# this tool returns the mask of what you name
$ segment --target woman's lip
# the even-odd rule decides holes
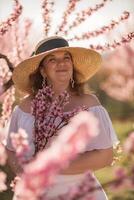
[[[67,72],[67,70],[58,70],[55,72]]]

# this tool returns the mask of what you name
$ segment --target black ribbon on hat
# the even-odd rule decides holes
[[[35,53],[34,51],[35,55],[36,55],[56,48],[64,47],[68,47],[69,46],[68,42],[64,39],[60,38],[55,38],[57,39],[53,39],[46,41],[40,45],[36,51]]]

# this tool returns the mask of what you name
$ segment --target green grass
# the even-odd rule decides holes
[[[115,121],[114,120],[113,125],[115,129],[119,139],[122,145],[125,140],[126,137],[133,131],[134,131],[134,122],[130,121]],[[115,166],[119,165],[123,165],[123,161],[122,163],[124,157],[122,153],[122,158],[120,162],[115,163],[115,165],[111,167],[107,167],[98,171],[95,173],[98,179],[102,184],[107,182],[111,180],[112,180],[113,176],[113,170]],[[111,189],[106,189],[106,192],[108,196],[109,200],[134,200],[134,191],[130,190],[131,191],[119,191],[115,193],[109,190]]]
[[[113,124],[114,127],[120,140],[123,141],[124,141],[124,140],[128,135],[131,131],[134,131],[134,122],[132,121],[115,121]]]

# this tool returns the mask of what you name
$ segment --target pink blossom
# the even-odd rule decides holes
[[[134,132],[132,132],[128,137],[125,142],[124,147],[125,152],[129,154],[130,153],[134,154]]]
[[[100,45],[92,45],[92,44],[88,46],[91,48],[98,51],[102,51],[100,52],[104,51],[116,49],[116,48],[122,46],[120,45],[124,45],[130,43],[134,37],[134,32],[130,32],[126,35],[121,37],[120,41],[114,40],[112,44],[108,43],[104,43],[106,44],[104,46]]]
[[[50,27],[51,22],[51,18],[50,13],[52,14],[54,10],[53,11],[54,1],[50,0],[52,1],[48,0],[50,1],[46,0],[42,0],[42,12],[43,10],[42,15],[43,19],[44,31],[45,35],[47,36],[49,32],[51,25]]]
[[[105,77],[104,80],[106,81],[101,82],[100,86],[102,90],[104,90],[108,95],[117,100],[124,102],[133,102],[134,98],[134,69],[133,71],[134,62],[133,58],[134,52],[134,43],[132,42],[128,45],[126,45],[121,48],[118,49],[111,54],[110,54],[105,58],[103,66],[104,70],[101,75]]]
[[[54,33],[57,34],[58,34],[62,32],[63,34],[68,35],[69,31],[78,26],[83,22],[90,16],[96,12],[100,9],[104,7],[108,0],[101,0],[103,1],[99,4],[97,4],[93,7],[91,7],[91,6],[86,9],[85,9],[80,12],[78,12],[74,15],[76,16],[74,20],[72,21],[70,25],[67,26],[68,19],[67,21],[67,19],[75,9],[77,5],[76,3],[80,1],[78,0],[70,0],[66,10],[64,13],[63,19],[61,24],[58,28],[58,30]],[[78,39],[78,37],[76,36],[74,36],[74,37],[69,40]]]
[[[7,156],[6,151],[4,146],[0,141],[0,165],[5,165],[6,164]]]
[[[76,40],[83,40],[88,39],[99,36],[100,35],[110,31],[115,27],[117,26],[123,21],[127,19],[128,19],[129,15],[129,12],[125,11],[123,13],[117,21],[113,20],[111,22],[109,25],[101,27],[100,29],[90,32],[83,33],[81,36],[77,36],[79,35],[72,37],[74,38],[70,38],[69,41]],[[102,6],[99,7],[99,5],[96,10],[95,8],[96,12],[98,8],[101,8]],[[75,27],[73,25],[71,26],[69,27],[71,28]],[[76,20],[75,22],[75,26],[76,26]],[[85,12],[86,14],[86,11],[82,12],[84,13]],[[91,11],[93,11],[92,8]],[[83,16],[82,19],[84,19]],[[103,5],[104,7],[104,4]],[[78,18],[77,19],[78,21]]]
[[[94,178],[90,172],[87,172],[82,180],[81,183],[80,183],[68,190],[65,194],[61,195],[58,196],[53,198],[49,198],[49,200],[66,200],[68,198],[70,200],[75,200],[75,199],[79,200],[83,199],[88,200],[95,200],[94,194],[94,190],[98,189],[97,188],[95,183],[95,179]],[[42,199],[44,200],[47,198]]]
[[[21,180],[22,179],[18,176],[17,176],[14,178],[15,179],[11,181],[10,186],[12,189],[12,191],[15,191],[15,189],[17,182]]]
[[[73,118],[67,126],[61,129],[60,133],[56,140],[52,144],[50,148],[39,153],[34,161],[24,167],[24,173],[22,176],[22,180],[18,183],[16,191],[18,194],[18,190],[19,192],[22,197],[22,199],[36,197],[43,194],[44,193],[44,189],[51,185],[53,182],[54,184],[54,178],[59,171],[64,168],[65,168],[69,165],[69,161],[70,161],[76,157],[78,153],[82,152],[86,146],[86,145],[92,138],[98,134],[97,123],[95,117],[91,114],[85,111],[83,111]],[[24,194],[28,196],[24,197]]]
[[[16,153],[19,159],[19,161],[23,161],[21,162],[25,161],[24,156],[24,155],[29,149],[28,136],[26,132],[24,132],[26,131],[20,128],[17,133],[11,133],[11,136],[12,144],[16,151]]]
[[[15,99],[14,96],[14,88],[11,88],[7,91],[6,92],[4,96],[5,97],[2,105],[2,111],[0,121],[0,126],[1,128],[5,127],[5,124],[6,126],[8,119],[9,121],[9,117],[11,116],[12,109],[12,105]]]
[[[7,177],[5,173],[1,171],[0,172],[0,192],[7,190],[7,187],[5,181],[6,183],[6,177]]]
[[[115,191],[113,192],[119,192],[119,190],[130,189],[132,186],[133,188],[133,174],[131,174],[131,169],[130,172],[125,168],[123,167],[119,167],[114,170],[115,178],[110,184],[110,188],[113,190]]]
[[[0,96],[3,94],[4,90],[3,85],[0,84]]]
[[[86,108],[78,108],[73,110],[68,114],[70,115],[66,114],[64,116],[64,108],[65,106],[68,102],[69,98],[69,94],[65,91],[58,96],[53,100],[54,94],[52,86],[44,86],[43,88],[39,90],[35,97],[35,98],[32,103],[32,113],[35,117],[35,147],[36,153],[41,150],[44,149],[48,142],[48,141],[52,136],[57,135],[57,132],[58,130],[69,122],[69,119],[79,112],[80,110],[84,110]]]
[[[127,173],[126,169],[124,168],[119,167],[117,168],[116,168],[114,172],[117,179],[118,177],[119,179],[122,178],[126,177]]]
[[[0,35],[2,35],[6,33],[9,29],[9,27],[13,25],[14,23],[18,18],[22,12],[22,7],[19,2],[18,0],[15,0],[15,4],[14,11],[13,12],[10,16],[6,21],[1,23],[0,26]]]
[[[64,33],[64,28],[67,24],[67,20],[69,16],[70,14],[71,16],[71,13],[75,10],[77,3],[78,2],[81,0],[69,0],[67,7],[67,8],[64,13],[62,18],[62,22],[58,28],[58,29],[55,33],[56,35],[60,33],[60,32]]]

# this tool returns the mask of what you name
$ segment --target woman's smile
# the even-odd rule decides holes
[[[64,69],[59,69],[61,70],[56,70],[56,72],[68,72],[68,70]]]

